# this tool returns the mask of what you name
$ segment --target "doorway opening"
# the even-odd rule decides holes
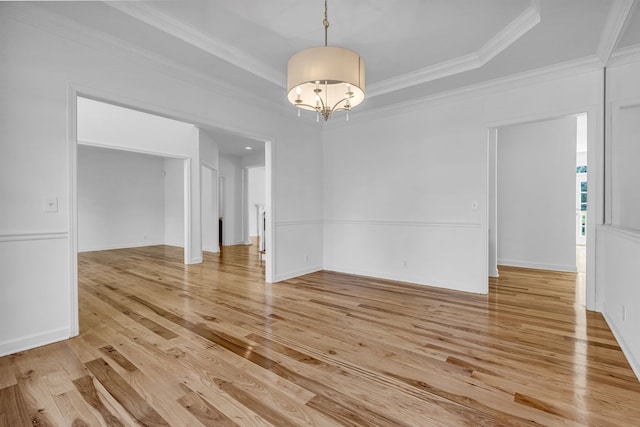
[[[489,275],[497,278],[499,274],[498,265],[578,273],[580,266],[583,270],[582,276],[578,277],[575,301],[585,306],[586,264],[586,211],[586,164],[587,114],[573,114],[565,116],[504,125],[491,129],[489,133],[489,210],[488,214],[489,250]],[[577,163],[585,163],[584,184],[577,183],[576,167]],[[579,238],[583,239],[583,246],[576,246]],[[584,232],[582,236],[582,216],[584,211]],[[584,194],[577,194],[584,187]]]
[[[202,229],[202,248],[203,252],[219,253],[221,245],[221,229],[220,225],[222,220],[220,215],[221,197],[223,188],[219,184],[219,178],[217,169],[207,162],[203,161],[201,167],[202,213],[201,217]]]
[[[585,301],[586,272],[587,264],[587,241],[588,235],[587,231],[588,213],[588,154],[587,133],[588,129],[587,114],[581,114],[576,117],[576,197],[576,264],[578,276],[577,285],[577,301]]]
[[[260,139],[255,136],[240,136],[230,131],[189,123],[171,113],[156,113],[153,109],[133,107],[109,100],[109,96],[95,91],[81,92],[71,87],[69,94],[69,126],[70,130],[69,145],[71,172],[69,179],[71,205],[70,226],[70,303],[71,335],[79,334],[78,261],[78,152],[80,146],[87,146],[154,157],[172,165],[171,169],[179,175],[177,186],[182,189],[183,204],[175,210],[183,213],[182,240],[174,240],[176,246],[183,246],[184,264],[195,264],[203,262],[202,253],[204,238],[213,236],[214,241],[221,236],[220,232],[203,235],[201,222],[202,190],[202,174],[209,174],[212,194],[208,208],[217,216],[227,207],[223,183],[225,179],[220,173],[218,162],[218,145],[204,136],[204,129],[213,129],[239,138],[260,141],[265,174],[266,199],[265,206],[267,213],[271,205],[272,161],[273,143],[271,139]],[[268,283],[273,282],[274,240],[269,237],[263,272]],[[272,218],[268,214],[266,224],[266,236],[272,235]],[[145,246],[150,239],[151,233],[143,234],[138,246]],[[164,178],[170,167],[165,167],[159,174]],[[115,125],[122,115],[130,117]],[[144,126],[147,120],[155,121],[151,126]],[[210,157],[215,157],[215,163],[207,164]],[[87,105],[100,107],[87,109]],[[125,241],[122,246],[131,246]],[[154,233],[155,239],[161,233]],[[153,242],[162,241],[161,237]],[[93,133],[86,131],[90,128]]]
[[[264,260],[264,256],[266,253],[266,239],[265,241],[266,229],[265,188],[265,165],[260,166],[246,166],[245,171],[246,181],[247,185],[245,209],[248,223],[246,227],[250,244],[256,246],[258,260],[261,265]]]

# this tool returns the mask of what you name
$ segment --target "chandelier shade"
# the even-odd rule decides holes
[[[291,103],[300,109],[315,111],[327,121],[334,111],[344,110],[349,111],[363,101],[365,96],[365,62],[356,52],[341,47],[327,46],[327,31],[329,24],[327,16],[327,4],[325,0],[325,17],[323,23],[325,31],[325,45],[306,49],[299,52],[290,57],[287,67],[287,97]]]
[[[288,99],[293,105],[306,110],[318,111],[327,120],[333,111],[348,110],[358,105],[364,100],[365,88],[365,64],[363,60],[357,53],[344,48],[329,46],[323,46],[303,50],[292,56],[289,60],[287,70],[288,82],[287,80]]]

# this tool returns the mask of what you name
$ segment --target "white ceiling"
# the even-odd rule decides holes
[[[640,9],[634,0],[328,0],[329,44],[356,50],[366,61],[367,99],[358,109],[366,110],[428,96],[517,74],[561,64],[598,61],[604,65],[617,49],[640,50]],[[41,7],[67,18],[78,25],[122,42],[124,46],[130,46],[243,90],[266,101],[288,107],[285,91],[287,59],[298,50],[324,44],[323,0],[166,0],[162,1],[68,2],[41,2]]]
[[[201,128],[217,143],[220,154],[234,156],[242,158],[248,156],[264,156],[265,150],[265,143],[254,139],[217,129],[206,127]]]

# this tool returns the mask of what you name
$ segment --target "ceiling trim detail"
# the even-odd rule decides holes
[[[530,6],[475,52],[369,85],[366,96],[375,96],[475,69],[480,68],[511,45],[540,22],[540,0],[530,0]],[[221,40],[209,36],[153,8],[138,2],[107,2],[108,5],[132,17],[170,34],[186,42],[272,83],[285,88],[285,72],[273,69],[264,63],[251,57]]]
[[[598,57],[605,66],[610,59],[617,42],[624,29],[628,17],[631,13],[636,2],[633,0],[616,0],[612,5],[603,30],[597,52]]]
[[[529,7],[476,51],[476,52],[418,70],[372,84],[368,87],[367,96],[371,97],[450,76],[481,67],[507,48],[533,28],[541,21],[540,10],[540,0],[531,0]]]
[[[254,93],[214,78],[204,72],[184,65],[174,60],[147,50],[115,37],[77,23],[69,18],[47,10],[31,2],[16,2],[7,7],[5,15],[0,15],[0,19],[6,18],[43,31],[61,38],[103,53],[127,60],[138,65],[154,64],[157,72],[168,77],[175,78],[189,82],[212,92],[234,98],[238,98],[260,104],[272,111],[277,110],[284,114],[291,114],[290,106],[269,98],[258,96]]]
[[[401,114],[405,112],[410,112],[422,107],[433,104],[443,105],[443,103],[460,101],[469,97],[489,95],[501,90],[508,90],[526,85],[531,85],[576,75],[582,73],[600,70],[602,66],[598,58],[594,55],[588,57],[552,65],[466,86],[426,96],[363,111],[357,115],[357,119],[363,121],[372,120],[383,115]],[[335,121],[324,125],[334,127],[348,126],[348,122]],[[640,55],[640,47],[636,50],[627,52],[628,57],[637,58],[633,55]],[[617,51],[613,56],[618,57]]]
[[[247,55],[242,51],[218,39],[209,36],[167,15],[139,2],[104,2],[108,5],[130,16],[154,27],[209,53],[272,83],[285,88],[285,78],[284,73],[273,69],[266,64]]]

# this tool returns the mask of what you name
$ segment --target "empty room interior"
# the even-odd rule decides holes
[[[640,416],[640,95],[640,6],[637,0],[417,0],[125,1],[0,1],[0,352],[0,426],[268,425],[519,426],[636,425]]]

